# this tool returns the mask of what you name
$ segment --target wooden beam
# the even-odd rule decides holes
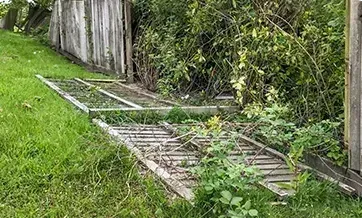
[[[138,109],[143,109],[143,107],[134,103],[119,97],[102,89],[97,89],[97,91],[107,96],[125,104],[133,108]],[[78,78],[73,79],[81,83],[90,87],[94,87],[96,86],[92,84],[82,80]]]
[[[53,83],[47,80],[43,77],[40,75],[36,75],[37,78],[44,83],[49,87],[55,91],[62,97],[66,100],[68,101],[83,111],[87,113],[89,113],[89,109],[87,106],[80,102],[76,99],[67,93],[62,90],[57,86]]]
[[[343,183],[355,189],[355,193],[359,195],[360,196],[362,196],[362,178],[359,174],[354,171],[343,166],[338,166],[330,160],[327,159],[313,154],[305,154],[304,156],[305,162],[307,165],[329,176],[335,180]]]
[[[361,139],[362,135],[361,126],[361,106],[361,88],[362,80],[361,75],[362,69],[361,65],[362,47],[361,35],[362,37],[362,24],[361,20],[362,12],[362,5],[360,0],[349,0],[348,8],[349,14],[349,21],[347,26],[349,27],[347,43],[349,54],[348,61],[347,59],[348,65],[346,77],[347,88],[346,89],[346,105],[347,135],[347,142],[349,146],[349,168],[356,171],[361,172],[362,164]]]

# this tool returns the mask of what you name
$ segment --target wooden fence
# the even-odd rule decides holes
[[[132,43],[132,35],[130,13],[130,4],[129,0],[56,0],[53,7],[49,36],[52,44],[58,51],[70,57],[73,57],[92,67],[94,70],[104,72],[115,74],[120,77],[127,77],[129,81],[133,82]]]
[[[349,149],[349,168],[359,172],[362,174],[362,104],[362,32],[362,0],[347,0],[347,31],[346,49],[347,57],[346,64],[347,68],[345,77],[346,81],[345,104],[345,128],[346,144]]]

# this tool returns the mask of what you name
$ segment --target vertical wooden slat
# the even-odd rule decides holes
[[[105,55],[104,53],[105,60],[103,64],[103,66],[107,68],[108,69],[110,69],[110,62],[109,64],[110,57],[110,53],[109,36],[110,32],[109,31],[109,20],[110,16],[109,15],[108,4],[108,0],[104,0],[103,11],[103,22],[104,26],[103,31],[104,49]]]
[[[344,109],[345,114],[344,137],[344,144],[347,149],[349,146],[349,137],[350,119],[350,103],[349,82],[350,78],[349,59],[349,50],[350,44],[349,46],[350,36],[350,16],[349,18],[350,10],[350,0],[346,0],[346,11],[347,11],[345,32],[346,36],[345,49],[345,100],[344,105],[345,111]]]
[[[87,57],[87,19],[85,9],[85,2],[83,1],[79,1],[77,2],[78,6],[77,9],[79,22],[79,26],[78,30],[79,34],[79,38],[80,42],[79,41],[80,51],[80,56],[82,61],[86,63],[88,62]]]
[[[119,1],[117,0],[113,0],[116,1],[117,7],[118,20],[117,22],[118,34],[117,34],[119,39],[118,42],[118,56],[120,57],[120,61],[117,64],[117,69],[120,69],[123,75],[127,74],[126,73],[126,69],[125,64],[126,64],[125,59],[125,52],[124,33],[124,9],[123,11],[124,5],[124,0]]]
[[[60,23],[59,21],[60,31],[60,49],[63,49],[63,45],[65,41],[64,36],[64,27],[63,25],[65,21],[65,19],[63,19],[63,5],[62,1],[59,0],[58,2],[59,6],[59,17]]]
[[[107,4],[109,13],[109,21],[108,19],[109,31],[108,37],[109,43],[109,51],[110,49],[109,58],[109,62],[110,66],[109,66],[111,70],[115,70],[114,64],[115,62],[115,53],[114,30],[114,23],[115,25],[114,16],[113,1],[109,0],[107,0]]]
[[[132,36],[130,6],[130,1],[127,2],[127,9],[124,5],[124,0],[56,0],[53,13],[54,15],[58,10],[58,17],[53,16],[51,22],[50,37],[52,44],[88,64],[96,66],[98,70],[107,72],[112,71],[119,76],[124,78],[126,74],[126,68],[128,69],[131,81],[133,80],[132,45]],[[125,35],[125,19],[127,22],[127,37]],[[125,66],[128,62],[128,67]],[[58,22],[58,28],[56,28]]]
[[[58,49],[60,44],[60,39],[59,41],[60,36],[59,11],[59,0],[58,0],[54,2],[53,10],[52,11],[51,20],[49,28],[50,29],[49,34],[49,39],[52,45],[55,46],[56,49]]]
[[[125,10],[125,27],[126,47],[126,64],[127,80],[129,83],[133,83],[134,82],[133,67],[133,62],[132,58],[133,54],[132,32],[131,10],[131,4],[130,0],[124,0]]]
[[[361,140],[362,134],[361,129],[361,93],[361,69],[362,71],[361,64],[361,48],[362,50],[361,42],[361,38],[362,30],[361,25],[362,5],[359,0],[350,0],[349,8],[350,12],[349,17],[349,32],[350,36],[348,46],[349,44],[349,66],[348,64],[349,72],[349,91],[347,96],[349,103],[349,118],[349,166],[352,170],[361,171],[362,162],[361,149]]]
[[[92,20],[92,27],[93,45],[93,58],[92,60],[93,64],[97,64],[97,58],[98,48],[97,31],[97,8],[95,6],[95,2],[98,0],[91,0]]]
[[[87,0],[89,1],[85,1],[85,5],[86,31],[86,48],[87,54],[86,52],[87,59],[87,63],[92,63],[93,57],[93,30],[92,26],[93,24],[92,7],[91,8],[92,2],[94,0]]]

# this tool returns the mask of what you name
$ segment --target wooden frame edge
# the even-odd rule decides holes
[[[88,114],[90,113],[90,109],[85,105],[77,100],[77,99],[73,97],[69,94],[57,86],[52,82],[48,80],[41,76],[42,75],[36,74],[38,75],[35,75],[39,80],[45,84],[59,95],[64,99],[66,100],[75,106],[79,109]]]

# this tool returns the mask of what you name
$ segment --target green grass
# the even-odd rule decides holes
[[[213,217],[208,212],[207,199],[194,207],[180,200],[171,204],[165,195],[161,185],[151,177],[142,179],[134,168],[134,160],[125,149],[112,144],[100,130],[90,124],[87,116],[77,111],[34,77],[35,74],[60,78],[85,77],[102,77],[87,72],[80,67],[72,64],[64,58],[34,40],[21,35],[0,31],[0,217],[146,217]],[[254,208],[258,209],[261,217],[362,217],[362,206],[359,200],[346,197],[340,194],[331,185],[311,182],[296,196],[286,201],[287,206],[271,206],[270,202],[276,201],[276,196],[263,189],[258,189],[245,193],[245,198],[251,198]]]
[[[151,179],[144,181],[138,177],[136,172],[129,174],[135,163],[126,151],[114,145],[95,127],[91,125],[86,115],[80,113],[35,78],[35,74],[60,78],[83,77],[102,77],[87,72],[80,67],[72,64],[64,58],[33,40],[24,36],[0,31],[0,217],[151,217],[155,217],[156,212],[165,211],[171,212],[175,218],[180,216],[168,206],[164,192],[160,190],[160,186]],[[126,199],[129,190],[126,183],[130,184],[130,193]],[[180,206],[177,211],[184,213]],[[186,212],[190,208],[185,207]]]

